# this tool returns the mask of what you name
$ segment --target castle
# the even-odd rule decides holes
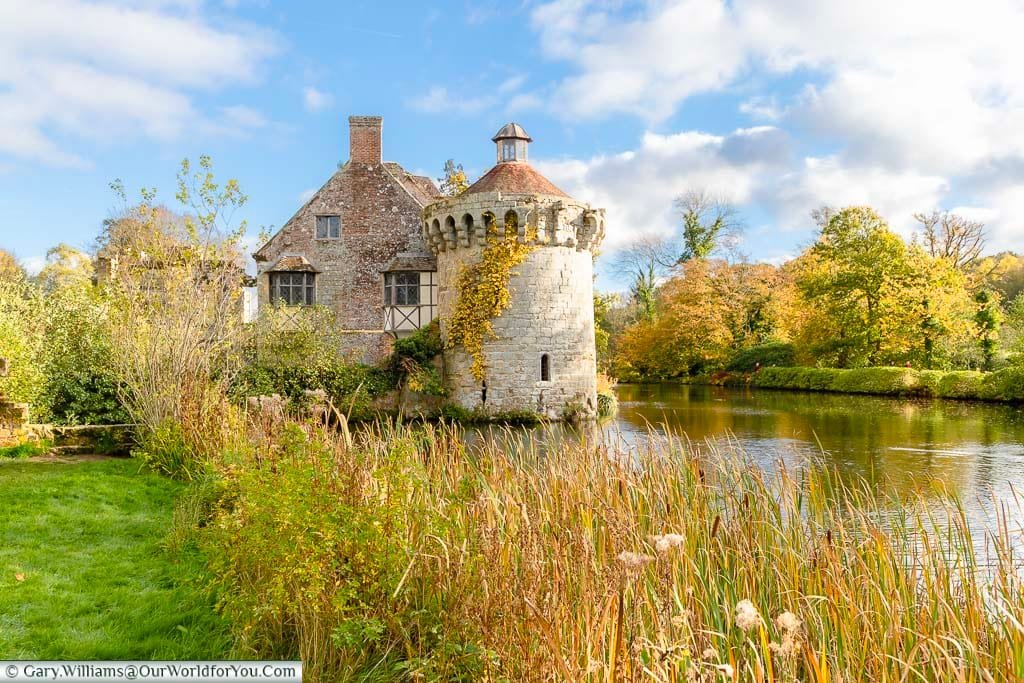
[[[457,197],[443,197],[430,179],[408,173],[399,164],[383,161],[381,153],[382,120],[378,117],[350,117],[350,158],[276,234],[255,253],[259,304],[322,305],[332,310],[345,335],[347,349],[369,363],[380,359],[389,351],[391,340],[411,333],[438,318],[444,345],[443,371],[448,400],[467,409],[494,412],[529,410],[557,419],[570,412],[580,417],[596,414],[596,360],[593,305],[593,253],[604,234],[604,212],[573,200],[528,164],[530,138],[519,124],[509,123],[493,137],[497,164]],[[507,238],[527,247],[508,280],[509,305],[490,321],[494,334],[484,336],[478,355],[487,371],[481,379],[466,348],[452,343],[450,319],[464,295],[458,285],[461,273],[483,259],[489,244]]]

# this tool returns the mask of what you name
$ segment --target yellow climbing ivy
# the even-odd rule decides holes
[[[509,284],[514,268],[522,263],[530,252],[534,250],[535,229],[527,228],[525,238],[520,241],[515,220],[510,215],[506,219],[504,234],[499,236],[493,222],[487,229],[487,246],[483,249],[481,261],[461,269],[456,283],[458,298],[448,324],[448,337],[447,344],[449,348],[461,344],[473,359],[471,371],[476,381],[484,381],[486,374],[486,361],[482,350],[485,338],[497,339],[491,322],[512,304]]]

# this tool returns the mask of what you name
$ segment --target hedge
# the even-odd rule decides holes
[[[988,373],[973,371],[954,371],[948,372],[895,367],[881,367],[850,369],[837,369],[802,367],[764,367],[756,373],[744,377],[731,376],[726,383],[731,384],[743,382],[757,388],[790,389],[845,393],[946,398],[1017,402],[1024,401],[1024,367],[1011,367]]]

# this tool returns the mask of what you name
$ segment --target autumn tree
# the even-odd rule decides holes
[[[999,293],[1002,300],[1008,302],[1014,301],[1024,290],[1024,255],[1008,252],[1004,252],[979,259],[972,267],[972,279]]]
[[[138,203],[130,206],[120,182],[113,186],[125,205],[121,215],[108,226],[106,245],[119,260],[116,274],[107,285],[112,298],[113,356],[127,410],[139,425],[145,450],[154,466],[184,479],[196,476],[208,456],[222,448],[230,434],[226,389],[238,368],[242,323],[240,299],[243,273],[240,246],[246,223],[235,223],[233,213],[247,201],[236,181],[215,182],[211,158],[203,156],[195,170],[186,159],[179,170],[176,200],[187,210],[178,218],[156,203],[156,191],[142,190]]]
[[[784,276],[780,270],[767,264],[731,264],[723,260],[695,259],[682,265],[658,290],[657,303],[659,314],[655,320],[639,320],[625,330],[616,349],[616,369],[619,375],[664,378],[709,371],[722,367],[736,351],[771,341],[782,341],[788,337],[782,323],[783,316],[774,296],[782,288]]]
[[[972,265],[979,257],[985,245],[986,236],[985,223],[970,220],[960,215],[946,211],[934,210],[930,213],[916,213],[913,218],[922,226],[917,236],[931,257],[948,259],[955,268],[963,270]]]
[[[806,300],[825,314],[834,324],[837,336],[830,340],[836,364],[840,367],[864,363],[873,364],[878,361],[887,329],[891,327],[899,305],[895,297],[910,273],[905,244],[875,211],[867,207],[849,207],[837,212],[821,230],[817,241],[811,249],[799,278],[799,285]]]
[[[983,360],[983,368],[991,371],[998,346],[999,330],[1002,320],[1002,315],[999,304],[998,298],[992,291],[983,289],[977,292],[974,298],[977,308],[974,318],[977,331],[977,337]]]
[[[20,280],[25,278],[26,274],[24,269],[13,255],[7,251],[0,249],[0,281]]]
[[[64,243],[61,243],[47,251],[45,264],[36,279],[45,291],[51,292],[67,287],[86,287],[92,284],[94,272],[92,257],[83,251]]]
[[[445,163],[443,173],[445,174],[439,180],[440,189],[443,195],[452,197],[461,195],[470,185],[462,164],[456,164],[453,159],[448,159]]]
[[[808,313],[799,340],[818,361],[841,367],[910,361],[928,367],[936,363],[938,356],[951,356],[950,342],[966,337],[965,321],[969,314],[964,275],[945,259],[932,257],[917,246],[908,247],[873,210],[867,207],[850,207],[835,212],[822,228],[817,241],[795,264],[796,279]]]
[[[736,246],[742,225],[734,206],[722,198],[702,190],[693,190],[685,193],[676,199],[676,205],[681,215],[683,250],[677,261],[681,263],[694,259],[707,258],[719,248],[732,248]]]

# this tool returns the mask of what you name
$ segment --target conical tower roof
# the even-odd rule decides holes
[[[492,192],[534,194],[542,194],[569,197],[565,193],[526,162],[504,162],[496,165],[468,188],[464,193],[465,195]]]

